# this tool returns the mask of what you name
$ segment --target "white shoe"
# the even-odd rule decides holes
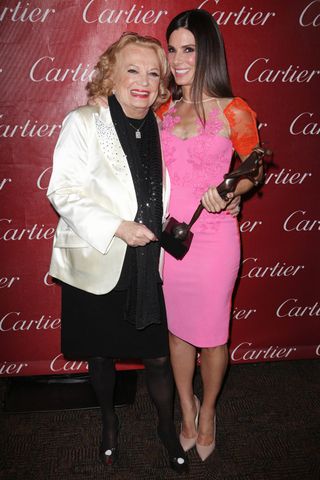
[[[182,432],[182,423],[181,425],[181,429],[179,437],[180,443],[184,451],[186,452],[192,448],[196,445],[197,435],[194,437],[189,438],[184,436]],[[194,395],[194,398],[196,407],[196,411],[195,422],[194,420],[195,426],[195,427],[197,433],[199,417],[200,409],[200,402],[196,395]]]
[[[200,444],[196,442],[196,449],[198,454],[202,461],[204,461],[211,455],[215,448],[216,444],[216,416],[215,414],[213,422],[214,420],[213,436],[214,438],[212,442],[208,445],[200,445]]]

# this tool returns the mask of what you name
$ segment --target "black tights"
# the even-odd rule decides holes
[[[116,446],[118,425],[118,420],[113,407],[114,401],[115,374],[114,361],[113,359],[101,357],[90,358],[88,362],[89,366],[89,372],[91,379],[91,383],[95,392],[101,409],[103,430],[102,431],[102,444],[101,448],[105,450]]]
[[[173,394],[174,390],[173,379],[170,363],[168,357],[160,357],[152,359],[143,359],[146,373],[146,378],[148,391],[157,409],[159,422],[158,427],[159,434],[165,446],[171,455],[179,455],[183,454],[179,441],[177,437],[173,421]],[[118,420],[114,410],[114,398],[115,376],[114,360],[109,358],[99,357],[89,359],[89,372],[91,377],[91,381],[101,408],[103,429],[102,440],[102,448],[111,448],[116,446],[118,426]]]

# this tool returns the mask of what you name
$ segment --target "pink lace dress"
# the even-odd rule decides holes
[[[227,213],[211,214],[204,210],[192,229],[194,236],[189,252],[181,262],[168,254],[165,255],[164,272],[164,291],[166,303],[169,331],[178,337],[198,347],[211,347],[225,344],[228,340],[231,299],[240,261],[240,243],[238,221]],[[201,197],[210,185],[218,185],[223,179],[223,175],[228,172],[233,151],[232,137],[236,137],[240,146],[242,137],[246,144],[247,153],[259,142],[255,124],[255,114],[242,99],[234,99],[228,106],[223,112],[218,101],[208,117],[205,129],[199,122],[197,135],[184,140],[176,136],[173,131],[175,124],[181,122],[174,107],[168,111],[163,120],[161,136],[164,158],[168,168],[171,182],[170,214],[179,220],[189,222],[194,211],[199,203]],[[243,116],[237,114],[243,109],[248,125],[253,126],[255,133],[249,142],[247,136],[236,128],[239,121],[243,124]]]

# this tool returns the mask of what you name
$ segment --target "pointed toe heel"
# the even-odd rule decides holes
[[[184,452],[186,452],[193,448],[196,444],[197,436],[190,438],[184,437],[184,436],[181,432],[179,435],[179,440]]]
[[[214,438],[212,442],[208,445],[200,445],[197,441],[196,444],[196,449],[198,454],[200,458],[203,462],[212,454],[215,449],[216,443],[216,415],[214,418],[213,436]]]
[[[182,430],[182,423],[181,425],[179,437],[180,443],[184,451],[186,452],[193,448],[196,444],[197,438],[197,434],[196,435],[195,437],[188,438],[183,435]],[[196,432],[197,432],[198,426],[200,407],[200,402],[196,395],[194,395],[194,397],[196,408],[196,414],[194,422],[195,424],[195,428]]]
[[[203,462],[212,454],[215,448],[215,442],[214,440],[211,444],[204,446],[197,443],[196,444],[196,449],[198,454],[200,458]]]

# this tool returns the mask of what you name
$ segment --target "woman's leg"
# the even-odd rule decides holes
[[[103,430],[102,431],[102,438],[101,451],[104,451],[117,447],[118,419],[114,410],[114,399],[115,373],[114,360],[109,358],[99,357],[90,358],[88,362],[89,366],[89,373],[91,378],[91,382],[101,408]]]
[[[175,381],[179,396],[182,415],[182,433],[184,437],[191,438],[196,436],[195,425],[196,407],[193,392],[193,380],[196,362],[196,348],[190,344],[170,333],[169,335],[170,355]]]
[[[159,421],[158,426],[158,434],[169,454],[171,465],[175,470],[183,471],[187,464],[186,458],[179,441],[174,424],[173,417],[174,386],[172,372],[169,357],[162,357],[151,359],[142,359],[145,366],[148,391],[157,409]]]
[[[200,368],[203,385],[203,400],[200,412],[200,415],[197,444],[202,445],[208,445],[214,441],[214,418],[216,410],[216,405],[217,397],[220,391],[228,363],[228,353],[227,344],[210,348],[202,348]]]

